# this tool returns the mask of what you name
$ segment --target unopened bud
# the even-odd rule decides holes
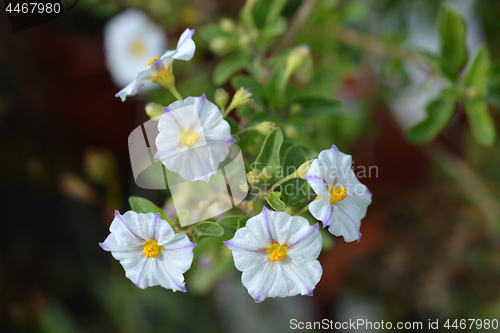
[[[271,180],[272,176],[271,172],[269,171],[267,167],[263,169],[260,175],[260,179],[264,182]]]
[[[152,119],[159,116],[163,114],[163,112],[162,105],[161,105],[157,103],[151,102],[146,104],[145,109],[146,114]]]
[[[297,176],[301,178],[305,176],[309,170],[314,160],[314,159],[307,161],[300,165],[297,171]]]
[[[226,33],[232,33],[235,31],[236,27],[234,21],[228,18],[222,18],[220,21],[220,26],[222,31]]]
[[[244,106],[252,102],[252,91],[249,89],[244,89],[242,86],[233,96],[229,109],[239,108],[240,107]]]
[[[247,174],[247,179],[250,184],[258,184],[260,181],[260,174],[255,170],[253,170],[248,173]]]
[[[219,55],[223,55],[231,50],[232,46],[228,39],[224,37],[217,37],[210,41],[209,46],[210,50],[216,54]]]
[[[294,125],[288,124],[286,126],[285,124],[284,130],[285,136],[290,139],[294,139],[297,138],[298,134],[298,130],[297,129]]]
[[[305,64],[307,60],[310,56],[310,49],[308,45],[303,44],[298,46],[288,55],[286,65],[287,63],[287,70],[291,73],[300,68]]]
[[[255,203],[250,201],[248,202],[247,203],[247,208],[250,210],[254,211],[255,207]]]
[[[276,128],[276,124],[272,122],[268,121],[263,121],[265,122],[262,122],[255,127],[255,131],[256,130],[263,135],[267,136],[268,134]]]
[[[117,169],[117,163],[115,158],[113,154],[109,151],[101,149],[89,149],[85,151],[83,158],[85,174],[91,180],[97,183],[103,183],[107,182],[108,178],[115,174]]]
[[[240,184],[239,187],[242,192],[248,192],[249,190],[249,185],[246,183],[242,184]]]
[[[224,110],[227,104],[229,98],[228,93],[222,88],[220,88],[216,90],[215,95],[215,101],[221,110]]]

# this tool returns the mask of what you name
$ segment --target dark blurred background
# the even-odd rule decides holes
[[[127,197],[140,194],[162,206],[165,193],[140,189],[133,183],[126,140],[132,130],[148,119],[143,109],[148,98],[132,98],[123,103],[113,95],[122,88],[115,86],[106,67],[102,31],[108,19],[128,6],[140,8],[165,29],[171,49],[185,28],[195,28],[196,56],[191,62],[176,62],[176,79],[185,95],[197,96],[204,92],[213,100],[212,72],[218,60],[200,34],[206,24],[217,24],[222,16],[236,20],[244,1],[107,1],[87,0],[54,21],[13,34],[5,13],[0,13],[0,266],[0,332],[287,332],[291,317],[302,321],[328,318],[339,321],[362,318],[374,321],[421,321],[469,318],[500,319],[500,259],[499,242],[500,152],[498,144],[486,149],[472,139],[464,113],[459,110],[452,123],[434,143],[418,147],[406,141],[401,116],[391,102],[392,93],[411,85],[401,60],[361,48],[328,32],[329,21],[336,20],[345,26],[388,43],[408,48],[434,48],[435,23],[441,1],[316,1],[313,13],[294,44],[309,43],[314,57],[313,83],[344,102],[346,114],[312,122],[305,135],[318,152],[333,142],[352,155],[356,166],[377,166],[378,174],[363,180],[374,196],[361,228],[363,239],[358,243],[346,243],[338,237],[334,246],[319,257],[325,272],[312,297],[299,296],[285,299],[271,299],[256,305],[241,284],[240,274],[229,260],[206,273],[194,271],[192,291],[182,294],[156,287],[140,290],[125,278],[121,266],[97,245],[106,238],[114,209],[128,211]],[[500,1],[465,1],[452,2],[470,24],[471,47],[485,41],[494,60],[499,58]],[[196,260],[210,260],[228,253],[203,254],[208,244],[197,248]],[[283,14],[291,20],[302,1],[289,0]],[[498,125],[498,109],[492,106],[490,112]],[[401,102],[410,109],[416,101]]]

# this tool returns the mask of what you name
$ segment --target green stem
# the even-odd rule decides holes
[[[294,178],[298,178],[297,173],[296,171],[288,176],[282,179],[277,182],[271,187],[270,192],[273,192],[276,187],[289,180]]]
[[[223,113],[222,111],[223,117],[224,118],[226,118],[229,113],[234,109],[234,107],[231,103],[230,105]]]
[[[255,130],[255,129],[254,125],[253,127],[248,127],[241,130],[234,134],[234,135],[238,135],[245,132],[253,130]]]
[[[168,88],[171,93],[179,100],[183,100],[183,98],[177,90],[174,84],[172,87]]]

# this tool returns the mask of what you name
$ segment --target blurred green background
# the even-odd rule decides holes
[[[322,0],[256,1],[252,15],[257,32],[245,28],[245,1],[85,0],[65,15],[43,25],[13,34],[4,14],[0,14],[0,250],[0,332],[286,332],[292,319],[303,321],[322,320],[420,321],[471,318],[500,320],[500,148],[494,133],[500,104],[500,2],[485,0],[432,1],[428,0]],[[140,189],[133,181],[126,142],[130,131],[149,119],[144,112],[145,101],[154,100],[165,105],[175,100],[163,90],[149,91],[146,99],[136,98],[123,103],[113,95],[118,91],[105,66],[102,30],[109,18],[130,6],[141,9],[166,30],[171,48],[185,28],[195,29],[196,54],[190,62],[175,62],[176,87],[185,97],[206,94],[211,101],[216,88],[223,87],[231,93],[239,86],[232,75],[249,75],[265,83],[293,46],[306,43],[311,49],[312,61],[292,76],[286,94],[290,96],[312,93],[342,101],[342,108],[307,118],[294,115],[292,106],[285,117],[275,116],[286,135],[316,154],[334,143],[344,152],[353,155],[355,167],[377,167],[369,177],[359,179],[373,192],[373,201],[361,226],[362,238],[358,244],[336,239],[319,258],[325,272],[312,297],[300,296],[255,303],[242,285],[229,252],[206,239],[196,249],[194,266],[187,274],[187,293],[176,293],[157,287],[140,290],[125,278],[121,265],[97,245],[106,238],[114,210],[129,211],[128,196],[141,195],[162,206],[166,197],[165,192]],[[442,3],[449,3],[465,25],[465,48],[468,58],[451,72],[447,69],[458,51],[445,55],[437,27]],[[447,121],[423,129],[424,135],[407,130],[424,119],[426,106],[451,84],[456,95]],[[474,56],[484,43],[492,64],[477,85],[485,88],[482,96],[467,79]],[[259,121],[262,110],[255,106],[231,115],[237,120]],[[478,119],[468,105],[478,102],[486,107]],[[282,10],[266,21],[275,2],[279,2]],[[260,72],[254,72],[255,58],[262,64]],[[237,65],[246,56],[253,65]],[[227,69],[228,58],[234,66]]]

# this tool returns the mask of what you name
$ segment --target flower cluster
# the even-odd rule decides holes
[[[224,243],[232,253],[236,268],[242,272],[242,283],[257,303],[269,297],[284,297],[298,295],[311,295],[322,274],[322,268],[318,258],[322,248],[322,238],[318,223],[311,225],[305,217],[292,216],[290,212],[273,211],[264,207],[257,213],[254,202],[264,197],[274,210],[283,210],[280,193],[273,190],[280,184],[293,178],[304,178],[318,196],[309,206],[309,212],[335,235],[343,237],[348,242],[361,239],[360,226],[371,200],[371,194],[366,186],[360,183],[351,168],[352,157],[342,153],[334,146],[320,153],[317,159],[306,161],[293,173],[275,183],[270,190],[265,188],[275,177],[273,165],[264,165],[261,172],[253,170],[247,174],[248,182],[253,185],[260,184],[264,188],[263,195],[245,203],[248,214],[246,225],[237,221],[234,227],[234,237]],[[178,174],[186,181],[209,180],[218,170],[220,164],[229,156],[231,145],[235,142],[228,122],[224,119],[232,109],[239,108],[253,102],[251,90],[241,88],[234,95],[227,110],[228,94],[220,88],[216,94],[217,105],[209,101],[206,96],[181,98],[175,87],[175,80],[172,67],[174,59],[189,60],[194,56],[195,45],[192,39],[194,30],[186,29],[180,38],[176,50],[168,51],[161,57],[154,57],[138,73],[133,81],[115,95],[124,101],[129,96],[137,94],[144,83],[148,81],[159,83],[170,91],[179,100],[165,107],[152,103],[146,106],[147,113],[152,117],[159,117],[158,132],[155,142],[158,150],[155,156],[170,171]],[[174,218],[162,219],[159,213],[139,213],[130,211],[121,216],[117,211],[110,227],[110,234],[100,246],[119,260],[126,272],[126,276],[140,288],[158,285],[176,291],[186,291],[183,274],[192,266],[194,244],[190,239],[197,240],[189,230],[181,234]],[[274,122],[265,121],[237,133],[253,130],[267,137],[264,143],[273,139],[281,145],[282,131]],[[295,58],[287,62],[290,74],[302,65],[309,53],[309,47],[301,47],[292,54]],[[268,158],[269,152],[261,153],[257,159],[261,164]]]

